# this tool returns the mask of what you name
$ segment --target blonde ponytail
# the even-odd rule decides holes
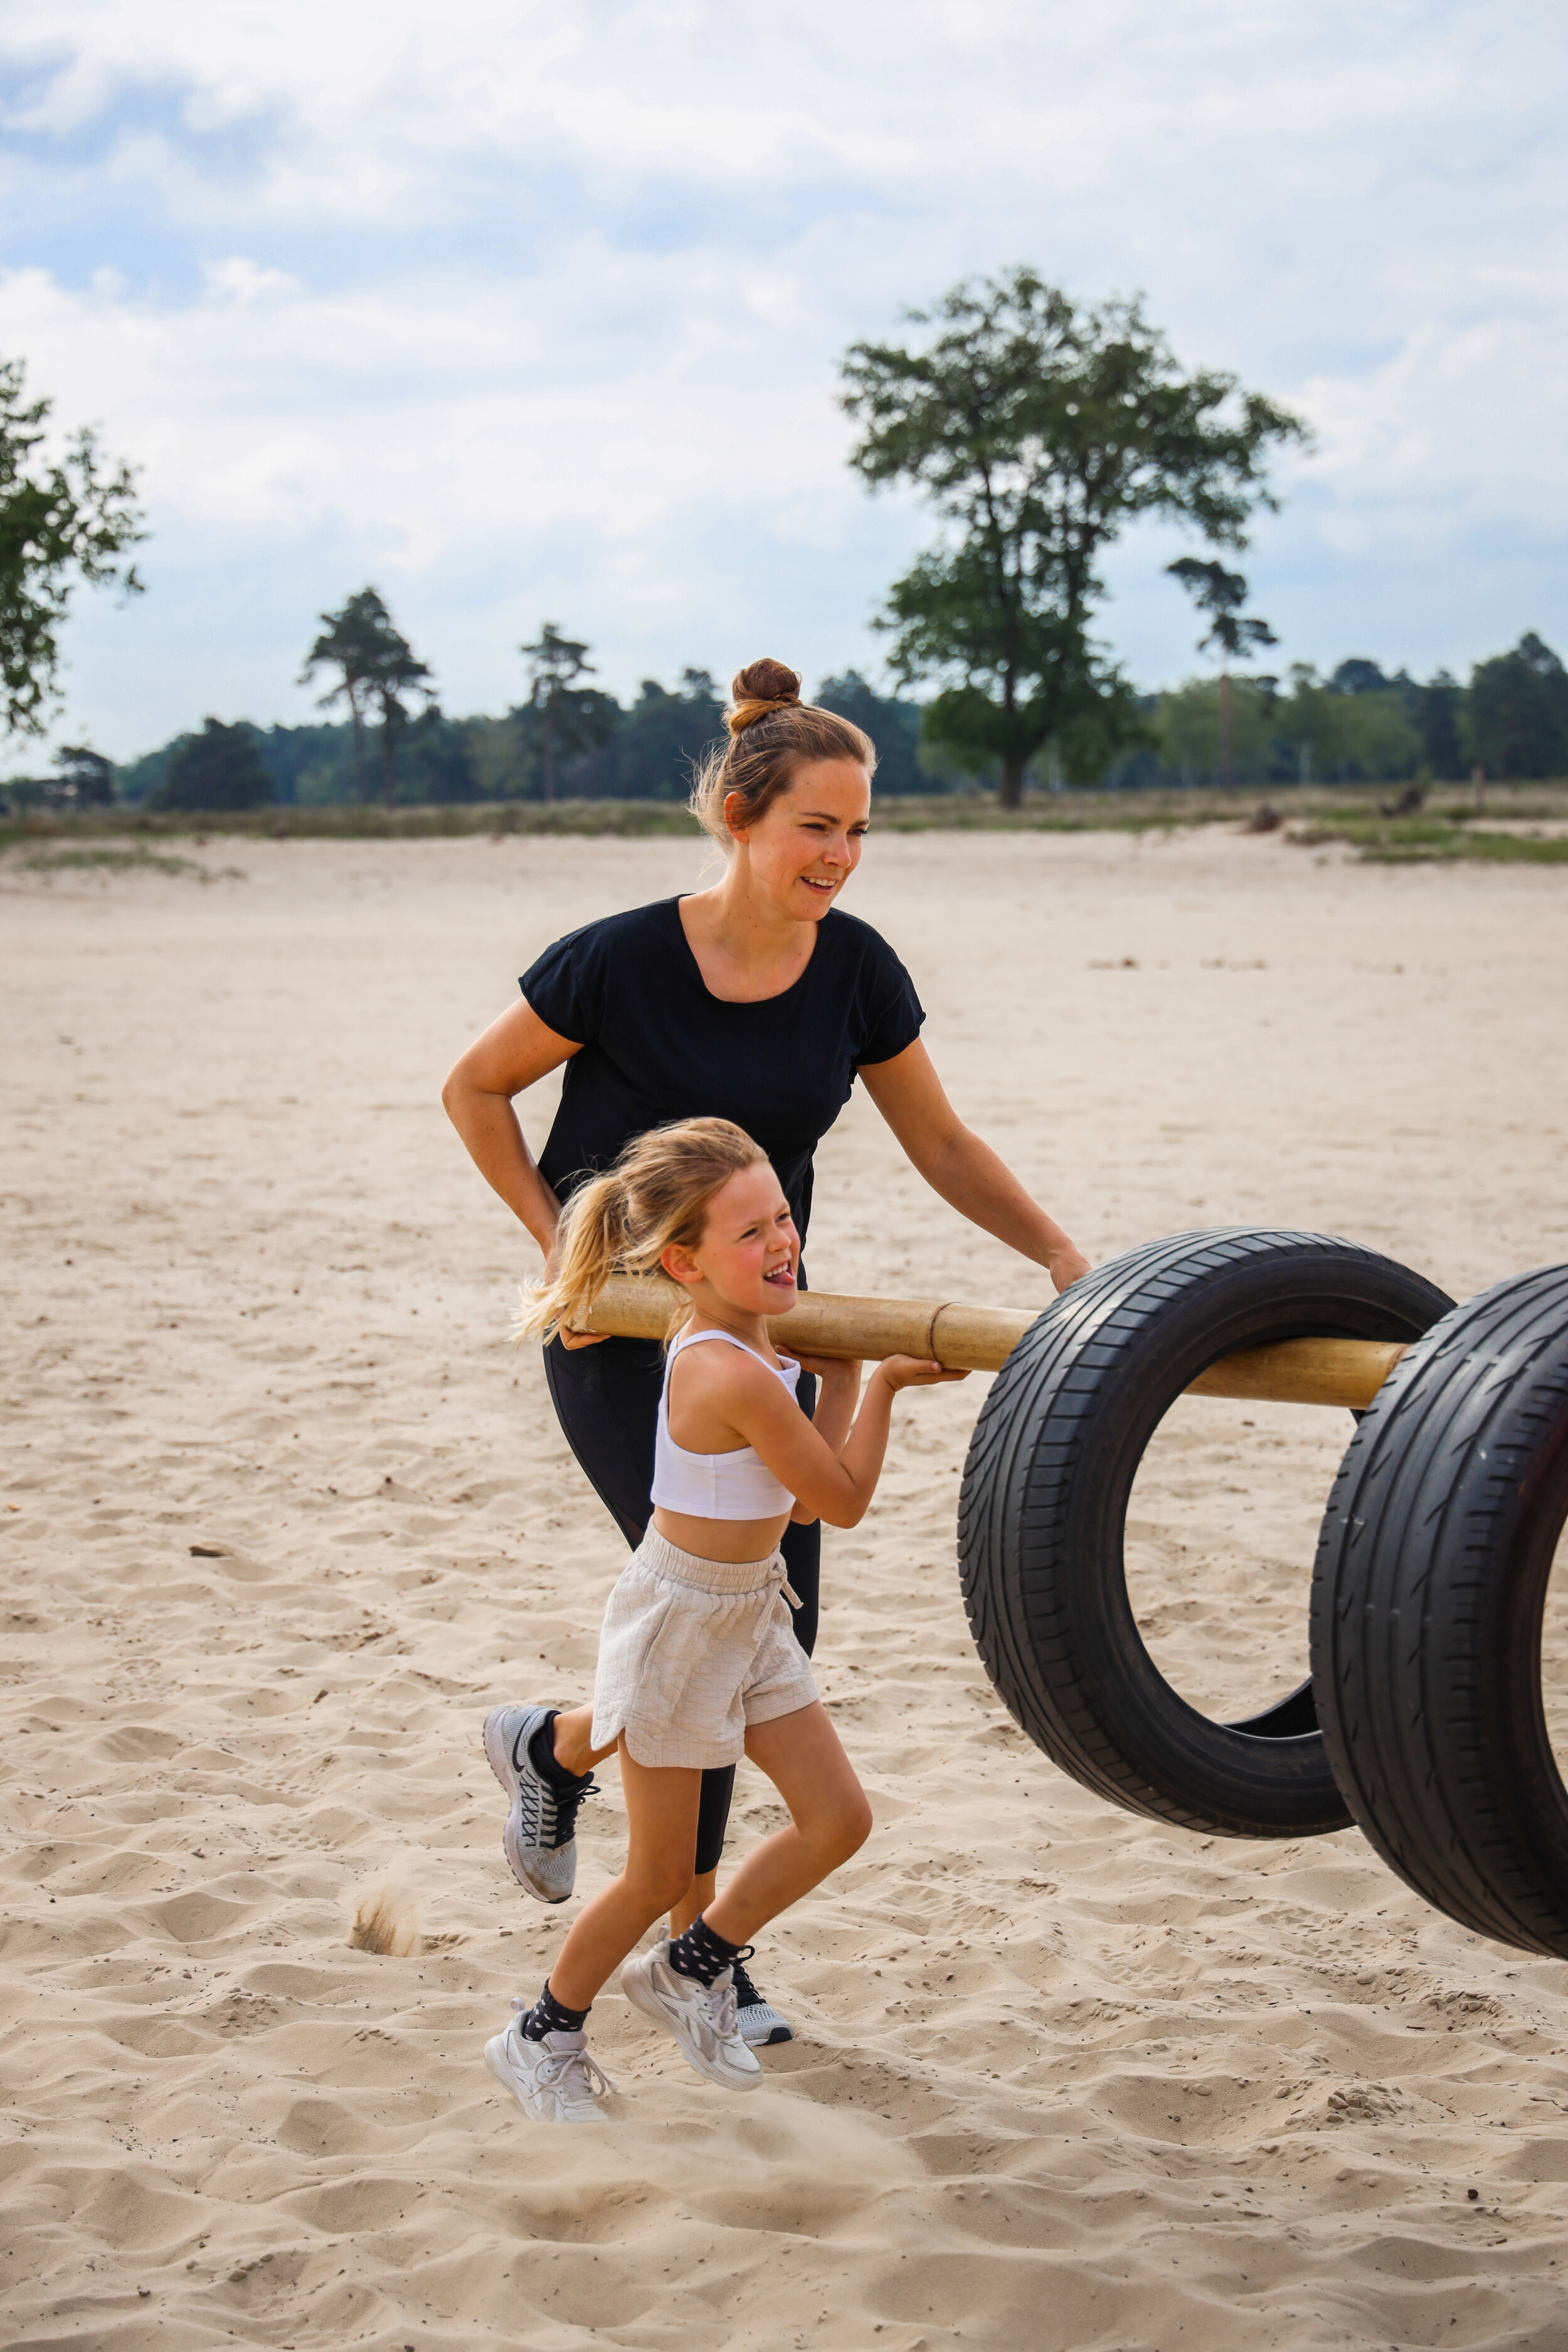
[[[584,1183],[569,1200],[557,1230],[554,1272],[544,1284],[521,1290],[514,1336],[520,1341],[540,1331],[548,1343],[563,1325],[570,1329],[584,1328],[605,1280],[622,1264],[626,1243],[625,1187],[615,1171]]]
[[[627,1146],[610,1172],[585,1181],[567,1201],[557,1233],[553,1271],[542,1284],[522,1289],[513,1336],[518,1341],[541,1334],[547,1344],[563,1329],[583,1329],[607,1279],[615,1272],[652,1273],[665,1250],[673,1245],[694,1249],[701,1241],[711,1200],[732,1175],[767,1157],[744,1131],[728,1120],[700,1118],[650,1130]],[[689,1306],[674,1313],[667,1339],[680,1328],[691,1312]]]

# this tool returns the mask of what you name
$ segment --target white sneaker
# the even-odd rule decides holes
[[[598,2100],[616,2087],[586,2050],[584,2032],[552,2032],[537,2042],[523,2037],[516,2020],[486,2044],[485,2060],[499,2081],[513,2093],[530,2119],[556,2123],[602,2122],[606,2120]],[[514,1999],[513,2011],[526,2012],[532,2004]]]
[[[700,2074],[727,2087],[742,2090],[758,2086],[764,2078],[759,2063],[739,2032],[732,1968],[723,1969],[710,1988],[675,1971],[669,1964],[669,1940],[667,1935],[648,1953],[630,1958],[621,1970],[621,1987],[632,2004],[672,2032],[689,2063]]]

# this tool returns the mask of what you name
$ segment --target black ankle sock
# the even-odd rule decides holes
[[[527,1751],[529,1759],[537,1772],[553,1787],[568,1790],[588,1776],[574,1774],[557,1761],[553,1753],[553,1726],[555,1714],[548,1715],[531,1738]]]
[[[701,1915],[670,1944],[670,1966],[679,1974],[710,1987],[719,1974],[746,1948],[729,1942],[710,1928]]]
[[[520,2029],[524,2038],[539,2042],[551,2032],[582,2031],[589,2012],[588,2008],[580,2011],[568,2009],[552,1996],[547,1982],[532,2010],[521,2016]]]

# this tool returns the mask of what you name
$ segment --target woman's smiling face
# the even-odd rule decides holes
[[[827,910],[858,865],[869,814],[870,783],[865,768],[857,761],[842,759],[810,762],[797,770],[789,785],[751,825],[731,826],[739,855],[746,860],[752,880],[779,909],[798,920],[817,920]],[[738,796],[731,795],[725,807],[727,821],[738,804]]]

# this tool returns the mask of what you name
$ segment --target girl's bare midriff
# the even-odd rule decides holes
[[[654,1510],[653,1526],[668,1542],[695,1556],[731,1564],[768,1559],[777,1549],[790,1519],[786,1513],[763,1519],[740,1521],[718,1520],[671,1511],[660,1506]]]

